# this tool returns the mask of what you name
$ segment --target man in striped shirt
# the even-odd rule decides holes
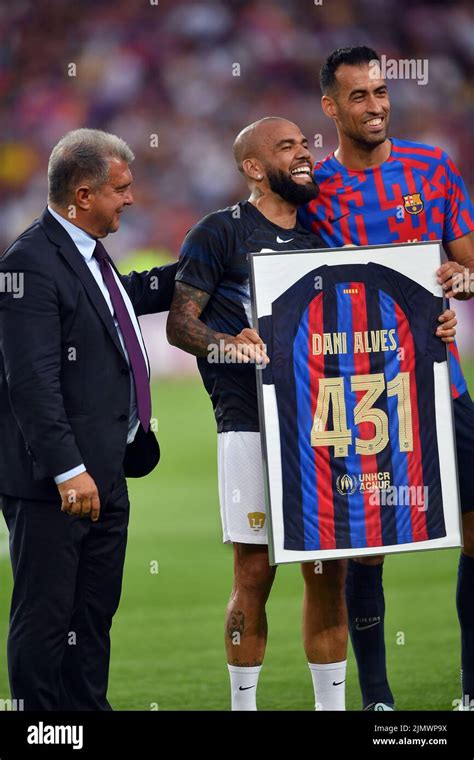
[[[337,149],[313,168],[321,193],[299,213],[302,223],[321,236],[329,247],[348,245],[384,245],[392,243],[441,240],[449,260],[439,268],[437,275],[447,298],[467,299],[473,295],[473,289],[462,285],[474,281],[473,207],[459,172],[449,156],[440,148],[387,137],[390,109],[387,86],[381,74],[377,52],[366,47],[336,49],[326,60],[320,72],[323,112],[335,122],[339,141]],[[351,638],[358,664],[364,709],[393,709],[394,699],[388,683],[385,660],[384,625],[385,606],[382,583],[383,557],[349,560],[346,591]],[[462,638],[462,661],[464,702],[474,698],[474,606],[471,601],[474,582],[474,481],[471,476],[474,453],[474,409],[461,368],[457,348],[454,342],[450,347],[450,362],[464,539],[458,574],[457,602]]]

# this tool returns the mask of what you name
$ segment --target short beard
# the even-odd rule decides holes
[[[385,130],[384,136],[378,137],[374,135],[374,140],[369,140],[365,139],[359,135],[349,135],[353,141],[365,151],[369,152],[385,142],[387,138],[387,130]]]
[[[386,114],[385,121],[385,128],[383,132],[380,136],[374,135],[372,139],[366,139],[361,134],[348,130],[344,134],[348,137],[361,148],[366,151],[369,152],[385,142],[388,136],[389,122],[389,118]]]
[[[315,199],[319,193],[319,187],[313,178],[311,184],[300,185],[293,181],[290,175],[279,169],[273,169],[272,167],[266,166],[266,171],[268,182],[271,190],[278,195],[284,200],[292,205],[297,206],[303,205]]]

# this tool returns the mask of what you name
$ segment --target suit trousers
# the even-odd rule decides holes
[[[126,480],[122,470],[101,507],[99,520],[94,524],[89,517],[80,518],[61,512],[60,502],[37,501],[2,495],[0,501],[10,537],[10,552],[14,580],[8,641],[8,664],[12,699],[24,699],[24,710],[112,710],[107,698],[110,651],[110,628],[120,600],[129,516],[129,500]]]

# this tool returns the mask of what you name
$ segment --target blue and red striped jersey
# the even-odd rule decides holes
[[[259,332],[267,345],[271,362],[262,372],[263,384],[274,384],[280,428],[285,549],[308,550],[378,547],[423,541],[446,536],[441,490],[435,408],[434,363],[447,361],[447,347],[434,335],[443,301],[414,281],[386,267],[373,263],[321,267],[305,275],[272,303],[272,313],[259,319]]]
[[[381,165],[361,171],[350,170],[343,166],[332,153],[314,166],[314,175],[320,187],[319,197],[299,210],[299,217],[304,226],[320,235],[329,247],[340,247],[344,245],[384,245],[395,243],[441,240],[445,243],[466,235],[474,229],[474,209],[459,171],[448,155],[438,147],[391,138],[392,147],[390,157]],[[450,367],[453,399],[463,394],[467,389],[455,343],[451,345]]]

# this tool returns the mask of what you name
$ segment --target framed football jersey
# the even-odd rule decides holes
[[[462,539],[450,383],[450,351],[435,333],[445,304],[441,286],[437,283],[435,273],[441,262],[440,242],[283,252],[263,251],[249,255],[253,323],[266,345],[270,363],[256,369],[269,533],[270,562],[275,564],[461,546]]]

